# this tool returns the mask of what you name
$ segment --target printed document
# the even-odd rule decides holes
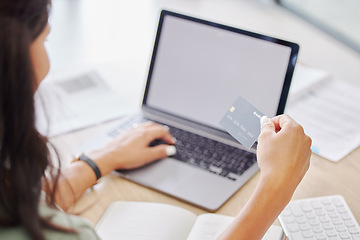
[[[35,95],[36,117],[36,122],[38,130],[45,136],[51,137],[75,130],[91,126],[97,124],[123,116],[131,112],[132,108],[116,92],[111,89],[95,71],[90,71],[68,79],[46,79],[40,86]]]
[[[360,144],[360,88],[349,83],[342,81],[329,78],[327,80],[309,89],[306,94],[303,93],[301,97],[290,101],[285,112],[297,121],[303,126],[305,131],[313,139],[312,149],[313,153],[317,154],[329,160],[336,162],[340,160],[357,148]]]

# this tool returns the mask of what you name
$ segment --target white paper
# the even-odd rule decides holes
[[[188,240],[216,240],[220,235],[230,224],[234,219],[234,217],[227,216],[216,214],[202,214],[197,218],[195,223],[187,239]],[[272,225],[262,238],[262,240],[278,240],[282,239],[283,235],[283,231],[280,226]]]
[[[203,214],[197,217],[197,219],[187,239],[188,240],[215,240],[226,228],[232,221],[234,217],[227,216],[214,214]]]
[[[299,99],[306,95],[310,90],[317,87],[322,85],[325,81],[331,79],[331,77],[329,73],[325,71],[299,64],[295,68],[289,92],[288,104]]]
[[[122,202],[120,201],[112,203],[96,226],[96,230],[100,238],[104,240],[132,239],[141,240],[170,240],[185,240],[196,218],[196,215],[184,209],[174,206],[165,204],[142,202]]]
[[[287,107],[286,112],[303,126],[306,133],[311,137],[313,142],[312,147],[312,152],[325,158],[335,162],[339,161],[355,149],[360,145],[360,88],[346,82],[332,79],[323,83],[318,87],[314,87],[305,95],[295,101],[291,102]]]
[[[48,78],[41,84],[35,96],[36,115],[37,117],[36,122],[38,130],[44,135],[51,137],[71,131],[83,128],[120,117],[132,111],[129,105],[124,100],[108,87],[100,76],[96,72],[92,71],[77,76],[64,79],[54,79]]]

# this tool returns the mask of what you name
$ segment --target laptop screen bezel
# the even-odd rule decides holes
[[[252,32],[245,30],[209,21],[173,12],[166,10],[162,10],[161,12],[158,26],[154,45],[150,64],[143,99],[142,103],[142,107],[148,110],[158,112],[162,115],[166,115],[182,119],[186,121],[195,123],[194,121],[170,114],[159,109],[147,105],[147,99],[151,83],[152,75],[156,60],[157,52],[161,36],[162,28],[164,21],[166,16],[171,16],[195,22],[237,33],[271,42],[285,46],[291,48],[291,52],[289,58],[288,64],[282,89],[277,110],[275,115],[283,114],[285,107],[295,66],[298,55],[299,49],[299,45],[295,43],[280,39],[257,33]],[[212,127],[200,124],[207,128],[210,128],[215,130],[219,130]]]

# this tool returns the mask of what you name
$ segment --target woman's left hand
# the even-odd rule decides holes
[[[174,145],[176,140],[171,135],[167,126],[157,124],[153,122],[147,122],[142,124],[134,126],[133,128],[121,134],[103,148],[103,149],[94,151],[89,154],[89,157],[93,159],[98,165],[102,174],[105,175],[110,172],[117,169],[133,169],[163,158],[176,153],[176,149]],[[162,144],[155,146],[149,146],[150,143],[155,140],[161,140],[169,144]]]

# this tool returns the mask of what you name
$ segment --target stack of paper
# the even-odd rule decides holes
[[[37,129],[44,135],[51,137],[78,129],[87,127],[125,115],[134,110],[118,94],[110,89],[96,72],[92,71],[68,78],[64,79],[46,79],[40,86],[35,96],[35,102],[37,117]]]
[[[355,149],[360,146],[360,88],[346,82],[334,79],[321,73],[322,71],[304,67],[298,68],[298,75],[295,75],[293,80],[295,85],[299,82],[307,82],[300,90],[300,98],[298,89],[293,89],[294,98],[291,96],[286,112],[303,126],[305,131],[313,139],[312,152],[335,162],[340,160]]]

